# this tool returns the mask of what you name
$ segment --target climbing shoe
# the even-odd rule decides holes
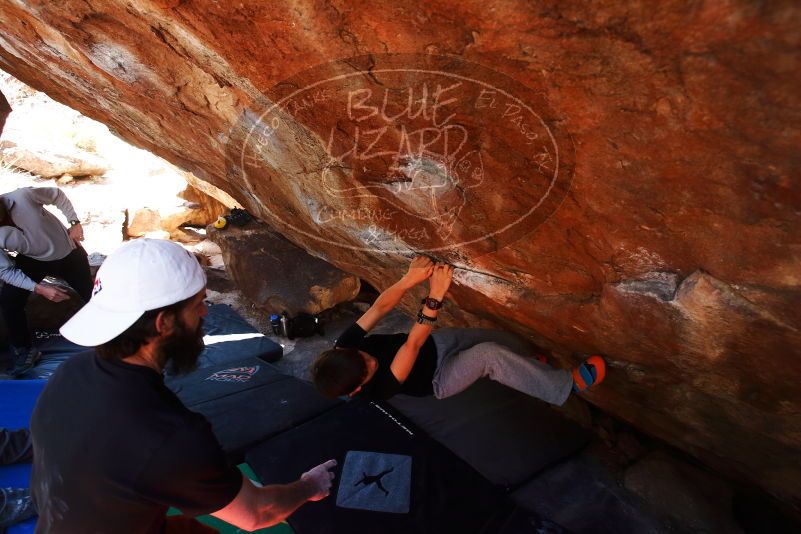
[[[15,366],[10,375],[16,378],[20,377],[29,371],[41,360],[42,354],[38,349],[33,348],[15,349]]]
[[[602,357],[597,355],[593,355],[586,360],[572,371],[573,383],[573,391],[582,392],[593,386],[601,383],[605,379],[606,364]]]

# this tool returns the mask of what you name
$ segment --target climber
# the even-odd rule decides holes
[[[34,292],[53,302],[60,302],[69,298],[69,294],[52,285],[41,282],[46,276],[51,275],[63,279],[86,301],[91,297],[92,283],[87,254],[81,245],[84,238],[83,228],[71,202],[60,189],[53,187],[25,187],[0,195],[0,278],[4,283],[0,293],[0,308],[7,325],[15,364],[12,375],[19,376],[31,369],[42,355],[33,347],[25,313],[25,306],[30,293]],[[55,205],[64,215],[71,225],[68,229],[52,214],[44,209],[44,205]],[[16,257],[13,261],[7,252],[16,252]]]
[[[373,400],[385,400],[399,393],[415,396],[435,396],[441,399],[457,394],[482,377],[487,377],[522,392],[559,406],[566,401],[571,391],[582,391],[601,382],[605,375],[605,361],[599,356],[591,356],[572,371],[553,368],[536,359],[523,356],[532,352],[524,340],[507,332],[484,329],[444,329],[431,332],[452,279],[453,267],[443,264],[433,264],[429,258],[417,257],[412,261],[407,273],[396,283],[384,291],[370,308],[336,340],[334,348],[322,353],[312,366],[312,376],[316,387],[325,397],[358,396]],[[408,334],[366,335],[370,330],[397,305],[406,292],[426,280],[430,280],[428,297],[424,299],[416,321]]]

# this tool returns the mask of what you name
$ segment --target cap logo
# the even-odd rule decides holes
[[[94,282],[92,294],[93,297],[99,293],[102,289],[102,285],[101,281],[98,277]]]

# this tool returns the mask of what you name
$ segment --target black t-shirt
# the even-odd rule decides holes
[[[188,410],[164,384],[160,374],[147,367],[103,360],[91,352],[76,355],[61,365],[41,394],[33,413],[31,422],[34,450],[34,460],[31,489],[39,514],[36,532],[65,533],[157,533],[163,530],[167,508],[172,506],[191,516],[206,514],[224,508],[235,498],[241,487],[242,475],[225,460],[224,454],[205,417]]]
[[[432,381],[436,370],[437,360],[436,346],[430,336],[426,340],[420,350],[415,364],[411,372],[402,385],[391,372],[390,366],[400,347],[406,342],[407,334],[376,334],[367,336],[365,331],[355,322],[339,336],[335,343],[336,347],[358,349],[376,358],[378,366],[374,375],[362,388],[357,395],[372,400],[385,400],[399,393],[415,396],[429,396],[433,394]]]

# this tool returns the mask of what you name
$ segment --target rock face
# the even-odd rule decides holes
[[[192,215],[185,224],[201,226],[205,226],[212,223],[221,215],[227,213],[231,206],[226,206],[217,199],[190,185],[188,185],[185,190],[178,195],[187,201],[187,206],[193,211]]]
[[[0,1],[1,67],[54,98],[108,124],[119,135],[170,160],[224,191],[299,246],[382,289],[394,281],[414,252],[424,252],[459,267],[447,307],[451,324],[499,326],[527,334],[554,350],[558,365],[574,365],[582,352],[607,354],[610,368],[606,385],[587,397],[597,405],[728,473],[753,481],[795,506],[801,505],[801,231],[801,189],[794,178],[801,163],[801,40],[801,7],[794,1],[705,3],[645,0],[599,6],[571,0],[528,3],[404,2],[236,2],[66,1],[60,3]],[[408,311],[416,308],[417,293],[403,301]]]
[[[46,105],[50,100],[44,94],[37,93],[6,74],[0,72],[0,85],[6,92],[0,102],[0,113],[4,127],[0,144],[0,163],[4,167],[20,169],[43,178],[58,178],[66,174],[75,177],[104,175],[109,169],[109,163],[95,152],[94,138],[98,130],[107,130],[103,125],[82,117],[74,110],[58,105],[59,110]],[[12,107],[16,112],[5,120]]]
[[[153,231],[164,231],[175,239],[180,233],[180,227],[184,225],[199,226],[205,226],[213,222],[220,215],[226,213],[228,209],[217,200],[189,185],[178,194],[173,204],[155,207],[145,206],[135,208],[129,212],[129,220],[126,232],[129,237],[141,237]]]
[[[691,532],[716,532],[741,533],[733,518],[732,504],[733,498],[731,489],[718,479],[688,464],[682,462],[661,451],[655,451],[626,470],[624,478],[625,487],[642,498],[658,516],[668,519],[678,526],[680,531]]]
[[[321,259],[312,256],[286,239],[271,231],[266,225],[254,221],[241,228],[230,226],[218,231],[211,227],[207,229],[209,238],[220,246],[227,272],[248,300],[267,313],[279,314],[286,311],[293,316],[300,312],[315,314],[357,297],[360,287],[359,278],[341,271]]]

